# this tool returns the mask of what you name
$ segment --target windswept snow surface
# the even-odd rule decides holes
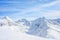
[[[32,35],[24,34],[24,33],[22,33],[18,30],[15,29],[15,30],[12,30],[10,27],[0,27],[0,40],[53,40],[54,39],[42,38],[42,37],[32,36]],[[13,29],[14,29],[14,28]]]

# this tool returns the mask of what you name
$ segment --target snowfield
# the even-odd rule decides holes
[[[45,38],[34,36],[23,33],[18,30],[13,30],[9,27],[5,27],[4,29],[4,27],[0,27],[0,40],[54,40],[52,39]]]

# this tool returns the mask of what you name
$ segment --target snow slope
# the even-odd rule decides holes
[[[26,32],[28,28],[28,26],[24,25],[22,25],[24,24],[20,22],[18,23],[17,23],[13,20],[7,16],[5,18],[4,16],[1,20],[0,18],[0,27],[5,27],[3,28],[9,27],[13,29],[13,28],[21,31],[22,32]]]
[[[57,40],[60,40],[60,26],[59,25],[55,25],[53,24],[47,23],[49,28],[48,31],[48,36],[51,37],[52,37]]]
[[[39,37],[30,35],[22,33],[18,30],[14,29],[16,30],[12,30],[11,28],[7,27],[3,28],[5,27],[0,27],[0,40],[52,40],[54,39],[50,39]]]
[[[46,37],[47,35],[47,31],[49,27],[48,26],[46,22],[44,16],[43,18],[39,18],[33,21],[29,29],[28,34],[37,35],[37,36]]]
[[[60,40],[60,25],[55,21],[59,21],[58,20],[54,21],[54,22],[43,17],[44,18],[39,18],[33,21],[28,32],[28,34],[33,35],[39,36],[42,37],[53,38],[53,39]]]

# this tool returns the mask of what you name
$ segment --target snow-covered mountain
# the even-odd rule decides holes
[[[20,19],[22,20],[18,20],[17,23],[22,23],[23,25],[30,26],[30,22],[29,21],[25,19]]]
[[[27,40],[27,38],[28,38],[28,40],[31,39],[31,40],[37,40],[35,39],[36,37],[26,36],[26,35],[34,35],[34,36],[39,36],[39,38],[36,39],[40,40],[40,38],[43,38],[43,39],[41,39],[41,40],[44,40],[44,38],[46,38],[46,40],[50,40],[51,39],[51,40],[54,39],[55,40],[56,39],[56,40],[60,40],[60,19],[53,19],[51,20],[51,19],[47,19],[45,17],[39,18],[31,22],[31,25],[29,21],[25,19],[15,21],[8,17],[7,15],[6,17],[0,18],[0,34],[1,35],[0,38],[1,40],[3,40],[8,38],[8,40],[10,40],[10,39],[13,40],[14,38],[16,38],[16,40],[18,39],[19,40],[22,39],[24,35],[26,37],[27,37],[26,40]],[[17,34],[19,35],[17,39]],[[8,38],[8,37],[12,37],[12,38]],[[10,35],[13,35],[13,37],[11,36]],[[14,32],[14,35],[13,35],[13,32]],[[6,36],[7,33],[8,35]],[[4,34],[5,31],[5,34]],[[24,40],[25,38],[23,39]],[[15,34],[15,33],[17,33]],[[15,35],[15,37],[14,36]],[[22,35],[20,36],[20,35]],[[2,38],[4,38],[2,39]],[[11,33],[11,34],[10,34]],[[25,34],[24,34],[25,33]],[[10,35],[9,34],[10,34]],[[8,36],[9,35],[9,36]],[[5,37],[6,36],[6,37]],[[21,36],[22,36],[22,37]],[[19,37],[20,37],[20,38]],[[48,38],[48,39],[47,39]]]
[[[29,31],[26,33],[33,35],[39,36],[42,37],[53,38],[58,40],[60,37],[60,26],[58,22],[56,21],[60,21],[58,20],[55,21],[53,18],[53,20],[49,20],[43,17],[44,18],[39,18],[33,21],[31,25],[30,26]],[[55,23],[55,24],[54,25],[54,23]]]
[[[56,18],[58,19],[53,19],[49,20],[53,22],[49,22],[56,25],[60,25],[60,18]]]
[[[15,27],[17,25],[14,20],[13,20],[9,17],[7,16],[0,19],[0,26],[10,26],[14,25]]]
[[[25,23],[25,26],[23,23],[25,22],[18,22],[11,19],[11,18],[7,16],[0,19],[0,27],[6,27],[4,28],[9,27],[13,30],[16,29],[17,30],[21,30],[19,31],[23,32],[27,31],[28,27],[28,25],[27,27]]]
[[[39,18],[33,21],[31,25],[30,24],[30,28],[28,34],[36,35],[39,36],[46,37],[47,35],[47,31],[49,27],[48,26],[46,22],[46,20],[43,16],[43,18]]]

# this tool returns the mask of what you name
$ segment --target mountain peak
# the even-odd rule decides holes
[[[6,16],[4,17],[2,18],[4,19],[10,19],[10,17]]]
[[[1,19],[5,19],[5,20],[13,22],[13,20],[8,16],[6,16]]]

